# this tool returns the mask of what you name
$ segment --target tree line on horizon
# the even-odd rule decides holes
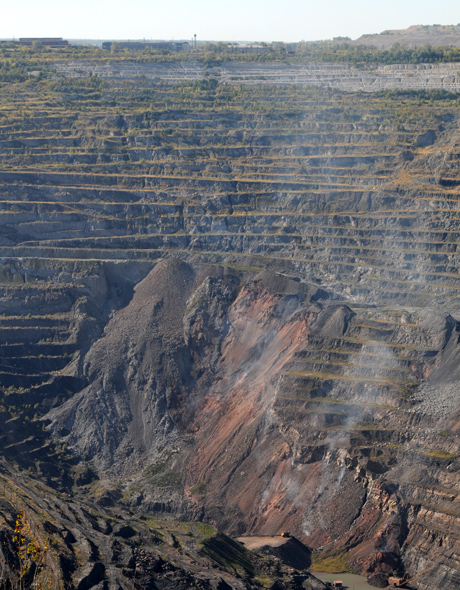
[[[232,43],[205,43],[196,49],[181,51],[156,50],[148,47],[140,50],[121,48],[114,43],[112,52],[95,46],[69,46],[57,49],[52,49],[36,44],[32,46],[19,46],[6,42],[0,42],[0,83],[12,83],[23,82],[30,78],[30,72],[35,70],[37,75],[43,76],[50,72],[53,62],[65,59],[81,59],[111,61],[134,61],[140,63],[163,63],[183,61],[199,61],[209,68],[227,61],[251,61],[262,62],[277,61],[299,63],[309,63],[314,62],[347,63],[366,68],[380,65],[399,64],[452,63],[460,62],[460,47],[450,47],[444,46],[434,47],[429,44],[414,48],[396,43],[389,49],[380,49],[370,46],[353,44],[347,38],[337,38],[331,41],[288,43],[279,42],[254,44],[260,51],[246,52],[238,51]]]

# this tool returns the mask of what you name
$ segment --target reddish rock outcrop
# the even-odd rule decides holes
[[[129,501],[146,509],[205,519],[232,534],[276,535],[285,529],[323,554],[342,553],[352,567],[367,574],[426,568],[436,559],[445,562],[445,576],[453,580],[458,551],[450,538],[457,525],[455,477],[458,467],[455,441],[435,427],[429,415],[441,411],[429,391],[441,392],[446,404],[450,402],[450,383],[455,374],[459,328],[452,318],[420,313],[399,319],[359,308],[352,310],[316,287],[268,271],[251,278],[218,266],[190,265],[174,259],[160,262],[136,288],[133,300],[110,320],[101,339],[86,356],[82,377],[91,384],[49,415],[55,432],[70,432],[64,439],[110,477],[123,471],[127,478],[136,477],[137,490]],[[411,393],[427,373],[427,364],[431,365],[421,405]],[[432,588],[435,573],[425,578],[426,588]],[[420,563],[420,554],[426,551],[426,561]],[[143,479],[136,475],[144,464]]]

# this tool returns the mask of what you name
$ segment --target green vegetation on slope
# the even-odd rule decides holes
[[[331,41],[262,44],[260,51],[249,52],[237,51],[230,43],[205,43],[196,50],[175,51],[146,48],[139,50],[124,48],[108,51],[96,46],[70,46],[52,50],[45,47],[37,48],[4,43],[0,43],[0,82],[16,82],[26,80],[28,75],[24,65],[35,63],[34,71],[44,71],[55,62],[78,60],[118,63],[131,62],[140,64],[153,63],[198,62],[210,66],[229,61],[250,62],[284,62],[301,63],[320,62],[347,63],[367,67],[384,64],[460,63],[460,47],[442,46],[434,47],[428,44],[417,47],[410,47],[396,43],[389,49],[380,49],[366,45],[357,45],[338,39]]]

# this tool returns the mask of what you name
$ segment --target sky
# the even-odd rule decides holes
[[[347,36],[355,39],[365,33],[378,33],[384,30],[404,28],[418,24],[460,24],[460,0],[228,0],[224,2],[217,0],[23,0],[20,2],[5,2],[1,10],[0,38],[39,37],[61,37],[68,39],[191,39],[195,33],[198,40],[292,41],[328,39],[338,36]]]

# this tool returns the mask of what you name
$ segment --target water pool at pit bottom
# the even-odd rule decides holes
[[[365,577],[357,575],[345,573],[338,574],[334,574],[311,571],[312,575],[324,582],[332,582],[338,580],[343,581],[344,589],[353,590],[376,590],[375,587],[368,584]]]

